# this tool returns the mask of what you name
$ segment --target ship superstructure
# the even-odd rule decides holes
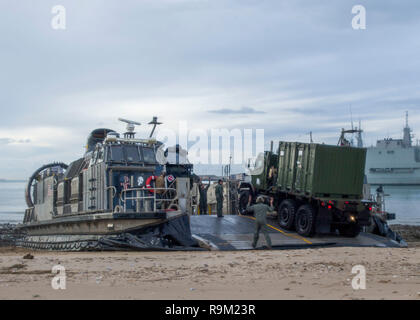
[[[409,125],[408,116],[408,111],[406,117],[406,124],[403,130],[403,138],[399,139],[385,138],[387,139],[378,140],[376,146],[368,148],[366,167],[366,174],[369,183],[375,185],[420,185],[420,148],[418,145],[414,146],[412,131]]]

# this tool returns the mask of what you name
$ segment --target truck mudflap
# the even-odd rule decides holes
[[[191,237],[191,233],[189,219],[189,215],[185,215],[178,218],[173,219],[159,225],[147,227],[137,231],[132,231],[111,236],[106,236],[99,239],[99,244],[102,250],[139,250],[143,251],[147,250],[158,251],[204,250],[199,247],[198,242]]]
[[[359,225],[362,226],[368,226],[370,225],[370,221],[371,213],[369,210],[364,210],[360,212],[359,212],[357,216],[357,220]]]
[[[331,228],[332,216],[331,212],[326,208],[324,207],[320,207],[317,213],[315,229],[315,232],[321,234],[326,234],[331,232]]]

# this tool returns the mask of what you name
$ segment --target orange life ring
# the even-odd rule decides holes
[[[155,192],[154,188],[152,187],[151,182],[156,180],[156,176],[152,175],[153,176],[149,176],[146,181],[146,188],[149,189],[149,192]]]

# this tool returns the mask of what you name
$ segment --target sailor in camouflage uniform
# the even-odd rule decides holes
[[[219,217],[223,217],[223,199],[224,201],[223,192],[223,181],[219,179],[218,184],[215,189],[216,198],[217,204],[217,216]]]
[[[200,215],[207,215],[207,206],[208,208],[207,199],[207,192],[209,188],[210,185],[205,186],[200,180],[199,187],[199,196],[200,194],[199,203]]]
[[[247,210],[249,213],[253,212],[256,219],[255,224],[254,240],[252,245],[255,250],[259,238],[259,234],[261,230],[266,240],[267,246],[270,250],[272,248],[272,244],[267,228],[267,222],[266,218],[268,212],[274,212],[273,202],[273,198],[270,199],[270,206],[264,204],[264,198],[260,196],[256,199],[256,204],[252,206],[249,206]]]

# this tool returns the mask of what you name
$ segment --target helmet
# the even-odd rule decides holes
[[[262,196],[258,196],[256,200],[256,203],[264,203],[264,197]]]

